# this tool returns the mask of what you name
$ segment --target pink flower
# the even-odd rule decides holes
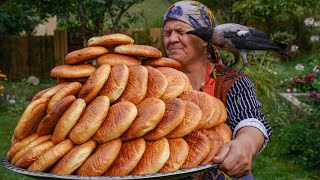
[[[306,76],[305,75],[305,80],[309,82],[313,81],[314,79],[315,74],[314,76],[314,74],[310,74]]]
[[[303,80],[300,78],[294,78],[294,82],[297,83],[303,83]]]

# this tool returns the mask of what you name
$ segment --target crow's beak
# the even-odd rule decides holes
[[[191,34],[196,36],[200,38],[205,41],[210,41],[211,37],[212,37],[213,29],[208,27],[200,27],[202,28],[198,28],[198,29],[186,32],[187,34]]]

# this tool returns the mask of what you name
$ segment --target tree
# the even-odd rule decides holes
[[[31,1],[37,5],[40,14],[46,13],[52,16],[56,15],[59,23],[59,26],[70,30],[81,35],[84,43],[92,36],[101,35],[106,31],[111,33],[118,32],[124,27],[128,27],[128,22],[133,22],[137,20],[140,14],[129,14],[128,11],[131,7],[140,3],[144,0],[81,0],[83,1],[75,0],[64,1],[48,0],[33,0]]]
[[[34,4],[26,2],[27,1],[12,0],[8,0],[1,3],[0,8],[1,6],[0,15],[0,33],[3,35],[9,34],[10,35],[16,35],[24,31],[27,36],[33,35],[35,27],[39,24],[45,21],[47,17],[46,15],[38,13]]]

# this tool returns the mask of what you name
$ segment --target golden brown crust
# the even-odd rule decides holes
[[[140,160],[144,153],[146,148],[146,143],[144,139],[143,138],[139,138],[131,141],[123,142],[121,149],[116,159],[106,172],[105,175],[108,176],[125,176],[129,174],[136,166]]]
[[[100,90],[99,95],[104,95],[109,97],[110,103],[112,103],[118,99],[121,95],[125,89],[126,86],[129,78],[129,69],[126,65],[120,64],[116,65],[111,68],[111,71],[107,81],[104,85],[102,89]]]
[[[221,116],[219,122],[219,124],[226,122],[227,118],[227,111],[225,106],[222,101],[218,99],[218,101],[220,105],[221,112]]]
[[[42,95],[54,88],[55,86],[51,87],[50,87],[42,90],[33,96],[32,101],[37,100],[35,99],[40,99]]]
[[[186,101],[190,101],[194,103],[199,106],[203,113],[203,116],[201,121],[197,128],[198,129],[202,128],[203,127],[207,124],[210,124],[211,117],[213,116],[215,110],[214,101],[212,100],[212,96],[208,94],[203,92],[199,92],[195,90],[190,90],[188,91],[184,91],[179,97],[184,100]]]
[[[137,115],[137,110],[136,106],[132,103],[128,101],[122,101],[124,102],[120,102],[113,105],[109,108],[107,116],[100,127],[95,134],[94,133],[93,139],[100,143],[106,142],[120,137],[130,126],[136,117]]]
[[[15,128],[14,133],[14,137],[19,141],[32,134],[33,130],[33,129],[37,128],[41,120],[45,115],[45,111],[49,100],[48,98],[41,98],[31,102],[27,107],[20,118]]]
[[[32,134],[18,142],[12,145],[9,150],[7,154],[7,158],[10,162],[15,155],[17,153],[23,148],[26,146],[38,137],[40,137],[36,134],[38,133],[33,133],[35,134]]]
[[[165,93],[168,86],[168,82],[166,77],[158,70],[150,66],[144,66],[147,68],[148,72],[148,77],[147,92],[145,97],[150,97],[161,98],[164,94]]]
[[[159,70],[162,74],[164,74],[167,79],[168,83],[168,85],[165,94],[160,98],[163,99],[173,98],[177,97],[184,91],[186,84],[184,76],[182,72],[172,68],[168,67],[159,67],[155,69]]]
[[[70,152],[60,159],[53,169],[52,168],[51,173],[55,174],[66,175],[71,175],[76,169],[80,167],[83,162],[87,159],[94,150],[96,148],[97,144],[94,140],[91,139],[86,142],[80,145],[75,146]]]
[[[89,60],[102,55],[108,53],[108,51],[106,48],[99,46],[95,46],[93,47],[87,47],[77,50],[71,52],[66,55],[65,60],[67,64],[76,64],[84,61]]]
[[[96,61],[98,66],[102,65],[103,64],[110,64],[108,65],[113,66],[119,64],[123,64],[127,66],[138,65],[142,64],[141,63],[141,61],[137,58],[132,56],[117,54],[104,54],[106,55],[99,56]]]
[[[96,69],[97,68],[93,65],[89,64],[80,64],[78,65],[60,65],[55,67],[51,70],[50,75],[55,78],[80,78],[87,77],[94,73]]]
[[[47,107],[47,113],[49,113],[58,102],[59,102],[65,97],[69,95],[75,95],[79,92],[82,87],[81,83],[77,82],[71,82],[60,89],[50,100]]]
[[[75,145],[73,144],[71,140],[67,139],[55,145],[40,156],[35,162],[31,164],[28,168],[29,171],[38,172],[43,172],[53,165],[55,163],[69,152]]]
[[[154,67],[169,67],[179,70],[183,69],[182,68],[182,67],[181,63],[178,62],[172,59],[164,57],[159,57],[161,58],[151,59],[147,59],[142,61],[143,66],[144,65],[148,65]]]
[[[11,161],[11,164],[15,164],[22,156],[22,155],[30,149],[44,142],[51,140],[52,135],[44,135],[46,136],[42,136],[38,137],[32,141],[28,144],[15,154]]]
[[[217,126],[220,122],[221,117],[222,113],[221,106],[219,102],[220,100],[215,97],[211,96],[212,100],[214,103],[214,109],[215,109],[213,114],[209,121],[206,124],[203,128],[208,129],[214,126]]]
[[[58,91],[66,85],[70,83],[68,82],[64,82],[59,84],[58,84],[54,86],[41,91],[34,96],[32,100],[33,101],[40,98],[49,98],[49,99],[55,95]]]
[[[175,171],[179,169],[185,161],[188,155],[189,149],[187,142],[182,138],[177,138],[173,139],[168,139],[170,150],[170,154],[169,158],[159,172],[166,172]]]
[[[126,141],[138,138],[144,135],[148,132],[155,128],[158,123],[159,123],[163,116],[165,111],[165,104],[162,100],[155,98],[145,98],[144,100],[140,102],[137,106],[138,113],[137,116],[131,125],[125,133],[121,135],[121,140]]]
[[[91,156],[87,159],[85,161],[78,169],[76,172],[77,175],[84,176],[99,176],[104,174],[106,170],[110,167],[116,158],[120,150],[122,143],[120,139],[119,138],[99,145]]]
[[[37,129],[37,132],[39,136],[47,135],[48,134],[52,134],[56,124],[61,116],[71,105],[76,99],[75,96],[71,95],[64,97],[47,115],[41,120]]]
[[[88,104],[97,96],[104,85],[106,83],[109,76],[111,70],[111,66],[107,64],[105,64],[100,66],[99,66],[95,72],[91,75],[83,86],[78,95],[76,96],[79,98],[80,98],[84,99],[87,104]]]
[[[177,128],[176,128],[167,135],[165,136],[168,138],[177,138],[182,137],[190,133],[197,128],[202,118],[202,111],[199,107],[199,106],[190,101],[186,101],[186,107],[185,114],[184,118]]]
[[[130,45],[121,45],[114,48],[114,52],[119,54],[123,54],[136,56],[152,58],[158,58],[162,57],[162,55],[161,51],[154,47],[146,45],[138,45],[132,44]]]
[[[169,158],[170,152],[169,144],[167,139],[165,138],[161,138],[161,139],[154,141],[147,141],[146,144],[146,149],[141,159],[137,165],[131,172],[130,174],[136,175],[141,174],[149,174],[158,172],[164,165]]]
[[[223,144],[231,140],[232,138],[232,131],[230,127],[225,123],[223,123],[219,124],[219,125],[212,128],[208,129],[208,131],[213,131],[218,133],[222,139],[223,140]]]
[[[212,161],[214,157],[218,152],[220,148],[223,144],[223,141],[219,134],[220,133],[218,133],[214,131],[208,131],[204,129],[201,129],[201,132],[207,136],[210,141],[210,151],[208,155],[207,155],[205,159],[204,158],[200,164],[201,165],[203,165],[212,162]]]
[[[52,137],[52,141],[56,144],[61,142],[66,139],[67,136],[71,130],[83,113],[85,109],[86,105],[85,101],[83,99],[79,98],[75,100],[71,105],[63,114],[58,121],[55,127]]]
[[[116,33],[114,34],[110,34],[102,36],[98,36],[92,37],[88,40],[88,46],[105,46],[109,47],[125,44],[133,44],[134,42],[134,40],[130,37],[126,35],[120,33]]]
[[[44,153],[49,149],[54,146],[53,142],[51,141],[46,141],[30,149],[23,154],[15,164],[16,167],[24,168],[25,169],[27,168],[34,162]]]
[[[175,129],[181,123],[184,118],[186,109],[186,103],[182,100],[178,98],[171,98],[164,100],[164,102],[166,107],[164,115],[160,122],[159,122],[155,128],[144,135],[144,139],[147,140],[157,140],[165,136]]]
[[[87,106],[83,114],[77,122],[72,129],[69,134],[69,138],[76,144],[81,144],[85,142],[91,138],[99,128],[106,117],[107,115],[110,103],[109,102],[109,98],[106,96],[98,96]]]
[[[130,66],[129,69],[129,78],[125,89],[118,100],[115,102],[128,101],[129,101],[136,105],[141,101],[143,100],[145,96],[147,91],[148,75],[148,71],[144,66],[140,65],[135,65],[137,66]]]
[[[210,141],[207,136],[202,133],[199,131],[194,131],[183,138],[188,143],[189,149],[188,157],[182,166],[182,169],[188,168],[192,168],[198,166],[205,157],[209,154],[210,150]]]

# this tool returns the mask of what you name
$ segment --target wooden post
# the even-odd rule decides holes
[[[68,52],[68,42],[67,31],[65,30],[55,30],[54,33],[54,47],[55,63],[56,67],[58,65],[66,64],[65,61],[65,57]]]

